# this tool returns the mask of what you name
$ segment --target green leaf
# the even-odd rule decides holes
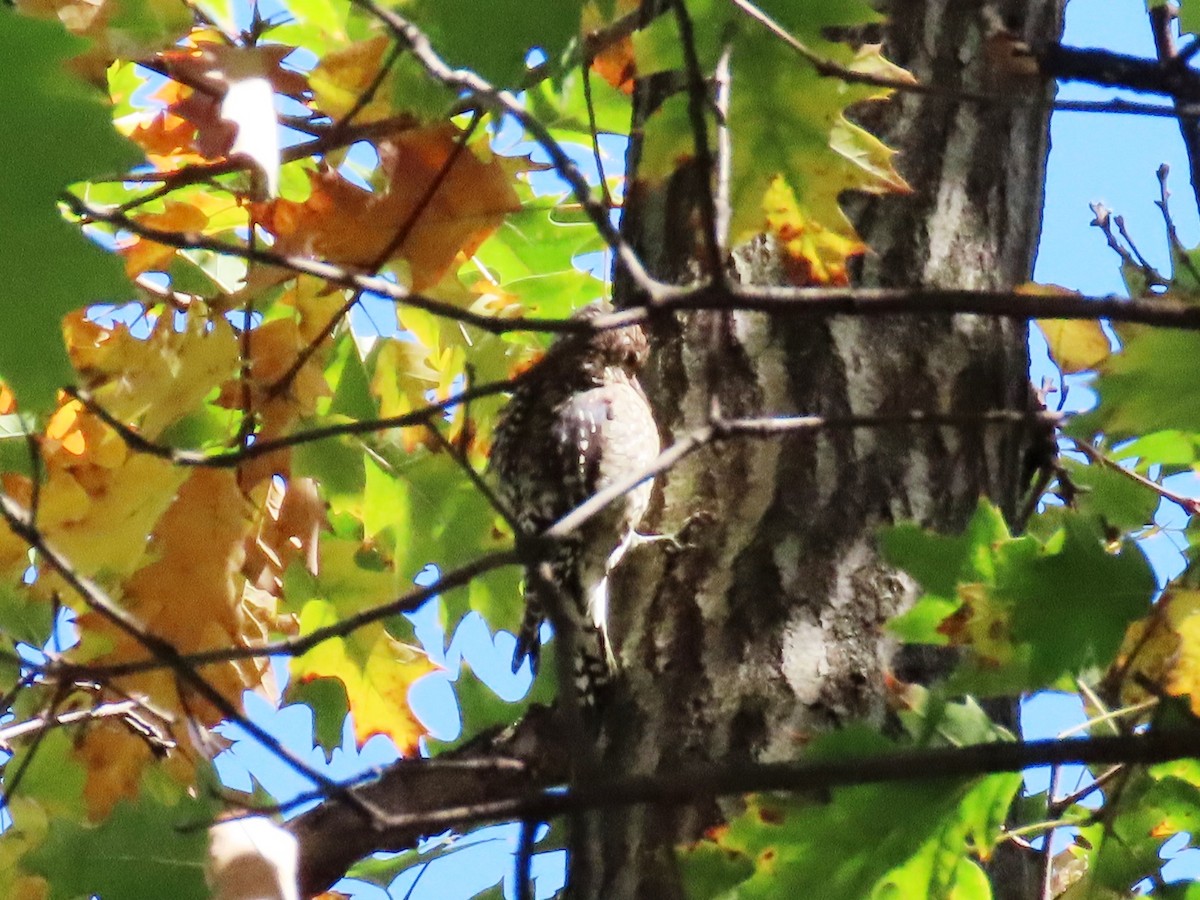
[[[1031,646],[1030,674],[1035,686],[1051,681],[1061,674],[1081,672],[1091,666],[1106,666],[1114,658],[1130,622],[1148,613],[1156,582],[1146,558],[1137,545],[1125,542],[1115,554],[1106,550],[1100,537],[1079,519],[1067,519],[1061,541],[1048,543],[1044,554],[1010,560],[998,578],[997,595],[1013,605],[1013,639]]]
[[[27,19],[6,8],[0,11],[0,104],[5,110],[7,156],[15,162],[0,168],[0,237],[0,314],[8,338],[0,344],[0,373],[27,409],[46,408],[54,399],[56,390],[72,379],[59,326],[63,314],[91,302],[126,299],[132,292],[119,259],[97,247],[61,217],[56,200],[69,184],[90,175],[122,171],[140,160],[137,152],[114,131],[109,111],[101,97],[65,71],[62,63],[85,48],[87,43],[67,34],[59,24]],[[30,265],[31,260],[52,260],[50,265]]]
[[[1071,482],[1078,490],[1075,500],[1076,511],[1094,522],[1098,531],[1111,529],[1121,533],[1137,531],[1152,523],[1160,499],[1157,493],[1109,466],[1100,464],[1085,464],[1065,458],[1059,461],[1068,474]],[[1034,521],[1043,520],[1037,527],[1041,529],[1046,522],[1053,523],[1057,527],[1070,512],[1062,507],[1051,507]],[[1120,454],[1123,458],[1128,451],[1124,448]]]
[[[731,81],[734,85],[728,117],[729,130],[736,135],[730,182],[733,240],[762,231],[764,220],[762,198],[775,177],[782,176],[791,187],[804,211],[827,228],[853,235],[837,201],[840,193],[851,188],[871,192],[906,189],[890,163],[892,152],[868,132],[845,119],[843,112],[849,105],[881,95],[879,89],[823,77],[767,29],[730,4],[709,0],[688,0],[702,66],[710,71],[727,40],[733,41]],[[811,50],[842,65],[880,70],[886,65],[869,51],[859,60],[848,46],[827,41],[822,34],[830,27],[860,25],[879,20],[877,12],[858,0],[816,4],[776,0],[758,6]],[[685,95],[678,95],[665,102],[648,121],[639,178],[664,179],[694,154],[693,132]],[[643,75],[683,66],[675,16],[664,15],[634,37],[639,73]],[[710,139],[716,130],[710,121]]]
[[[1156,583],[1147,561],[1137,545],[1127,543],[1110,553],[1105,537],[1088,517],[1072,511],[1061,515],[1061,527],[1043,543],[1030,536],[1009,539],[998,511],[984,501],[963,536],[949,537],[924,533],[910,525],[897,526],[883,535],[885,557],[914,576],[927,591],[912,612],[898,619],[896,628],[907,638],[936,643],[938,637],[972,649],[952,683],[954,689],[970,691],[1012,691],[1052,686],[1060,677],[1077,675],[1112,661],[1129,623],[1148,612]]]
[[[603,250],[604,245],[590,221],[574,217],[557,206],[564,199],[526,198],[519,212],[509,215],[501,226],[477,251],[474,258],[487,267],[491,275],[504,290],[516,295],[531,315],[566,318],[573,308],[601,297],[605,291],[604,283],[589,273],[576,269],[574,262],[579,255]],[[471,269],[465,267],[464,273],[470,283]]]
[[[1094,386],[1100,399],[1097,409],[1077,419],[1067,429],[1068,434],[1085,438],[1100,430],[1112,437],[1134,437],[1151,432],[1174,429],[1189,432],[1200,432],[1200,391],[1195,375],[1195,361],[1200,353],[1200,333],[1127,325],[1117,329],[1123,345],[1120,352],[1112,355],[1100,368],[1101,374]],[[1168,396],[1171,402],[1162,402]]]
[[[734,896],[733,889],[753,875],[755,870],[754,863],[745,855],[736,851],[723,848],[711,841],[702,841],[692,846],[683,848],[678,853],[679,860],[687,897],[697,900]]]
[[[360,516],[361,496],[365,488],[365,457],[367,452],[358,439],[353,437],[339,437],[304,443],[293,448],[293,475],[314,478],[321,484],[322,494],[335,514],[350,512]],[[344,416],[332,416],[320,423],[327,425],[346,420]],[[318,423],[305,423],[304,428],[317,427]]]
[[[969,850],[990,848],[1001,836],[1001,829],[1010,804],[1022,782],[1020,774],[1004,774],[961,783],[944,780],[922,783],[860,786],[834,789],[829,803],[819,804],[792,799],[751,797],[746,812],[717,833],[715,841],[703,842],[680,858],[688,883],[701,886],[700,896],[722,896],[721,889],[736,883],[732,896],[744,899],[812,896],[813,885],[820,885],[820,900],[860,900],[864,897],[947,897],[957,890],[969,897],[986,897],[977,868],[966,857]],[[817,758],[889,746],[877,735],[854,731],[820,739],[810,750]],[[739,883],[735,879],[749,868],[753,872]]]
[[[9,766],[16,764],[28,753],[34,754],[13,808],[15,827],[22,829],[27,818],[36,832],[38,819],[45,814],[48,827],[43,840],[20,859],[23,871],[47,878],[53,900],[69,900],[94,895],[135,900],[165,897],[202,900],[210,895],[202,872],[207,850],[206,826],[215,816],[215,792],[206,787],[193,797],[161,770],[149,769],[143,778],[137,802],[119,801],[110,817],[100,824],[88,823],[82,808],[85,774],[76,757],[69,733],[61,730],[48,732],[40,744],[23,751]]]
[[[308,705],[311,709],[314,722],[314,737],[317,745],[324,751],[326,762],[331,762],[334,751],[341,747],[345,719],[349,712],[348,698],[344,684],[338,678],[324,677],[305,680],[295,679],[288,683],[287,702]]]
[[[473,561],[483,554],[505,547],[509,542],[495,529],[497,513],[449,454],[421,454],[416,462],[403,468],[400,473],[410,484],[411,509],[408,530],[413,546],[422,548],[423,559],[414,559],[409,569],[418,569],[430,562],[445,572]],[[446,633],[451,635],[463,616],[472,609],[472,598],[483,596],[471,590],[458,589],[442,596]],[[514,595],[514,607],[520,603],[519,595]],[[489,591],[486,596],[490,602],[496,595]],[[487,575],[485,580],[498,584]]]
[[[540,49],[551,60],[558,58],[568,43],[579,31],[583,0],[554,0],[548,3],[537,0],[490,0],[483,15],[476,0],[415,0],[404,5],[404,10],[430,37],[433,44],[450,65],[470,68],[497,86],[515,86],[525,70],[525,60],[531,50]]]
[[[7,581],[0,583],[0,634],[13,640],[26,643],[35,647],[41,647],[49,637],[53,620],[53,606],[43,598],[31,596],[29,592]]]
[[[161,900],[162,896],[180,900],[204,900],[210,896],[203,869],[207,853],[207,833],[202,826],[212,815],[199,801],[183,798],[171,806],[144,794],[135,804],[120,800],[111,816],[99,825],[83,825],[63,819],[52,819],[46,841],[23,860],[29,872],[43,875],[50,884],[52,900],[69,900],[94,894],[126,900]]]
[[[974,698],[969,697],[960,702],[947,702],[941,691],[932,691],[920,685],[910,684],[905,687],[902,698],[905,707],[898,712],[898,718],[915,742],[921,746],[936,745],[962,746],[1013,739],[1012,734],[992,721]]]
[[[883,530],[881,544],[885,560],[905,570],[917,580],[928,594],[947,599],[955,599],[957,584],[965,582],[985,581],[994,577],[995,569],[990,550],[993,545],[1011,539],[999,509],[982,499],[964,532],[956,537],[930,533],[914,523],[903,523]]]
[[[1179,16],[1179,24],[1181,32],[1190,33],[1195,33],[1200,32],[1200,4],[1193,0],[1186,0],[1180,5]]]

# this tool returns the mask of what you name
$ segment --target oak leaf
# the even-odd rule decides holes
[[[507,214],[521,208],[511,181],[526,164],[494,156],[482,141],[459,150],[460,131],[450,124],[407,130],[378,144],[382,189],[367,191],[331,169],[309,174],[313,194],[303,203],[282,199],[260,207],[259,222],[276,237],[275,250],[280,253],[306,255],[357,268],[372,270],[392,260],[407,262],[412,289],[420,291],[437,283],[461,257],[468,256],[500,225]],[[432,197],[426,197],[439,180]]]

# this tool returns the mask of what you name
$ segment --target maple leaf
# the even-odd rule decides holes
[[[232,471],[196,469],[178,491],[177,497],[155,527],[141,566],[125,581],[122,603],[146,629],[184,653],[223,647],[247,646],[263,637],[265,625],[261,608],[244,605],[241,570],[245,555],[245,545],[253,527],[251,509]],[[122,690],[133,696],[147,696],[160,706],[214,725],[222,717],[211,705],[199,700],[180,698],[178,680],[170,670],[156,670],[121,678]],[[139,642],[93,613],[85,613],[79,618],[86,653],[91,646],[106,648],[95,657],[108,663],[144,658],[146,652]],[[260,686],[265,670],[264,660],[241,660],[206,668],[205,679],[236,706],[243,690]]]
[[[872,135],[845,118],[845,110],[854,103],[886,97],[889,91],[824,77],[775,35],[731,5],[708,0],[690,0],[688,7],[695,24],[698,54],[704,67],[714,66],[728,39],[733,41],[730,106],[726,125],[738,138],[734,145],[729,191],[732,214],[730,239],[735,243],[761,230],[760,202],[777,177],[786,180],[806,214],[825,228],[854,241],[857,236],[838,204],[839,194],[850,189],[873,193],[904,192],[910,189],[891,163],[894,152]],[[760,4],[760,9],[817,54],[852,70],[911,81],[908,73],[883,59],[877,46],[864,45],[856,51],[823,38],[824,28],[876,22],[878,14],[859,0],[847,0],[831,9],[815,4],[797,4],[774,0]],[[695,155],[694,140],[687,96],[675,95],[646,121],[646,141],[638,176],[653,181],[664,179]],[[639,75],[682,68],[677,29],[672,17],[663,17],[634,37]]]
[[[785,255],[784,266],[791,281],[798,285],[828,284],[846,286],[849,282],[846,264],[849,257],[861,255],[867,247],[859,240],[831,230],[805,215],[797,203],[793,191],[781,177],[772,182],[763,199],[767,229],[776,236]]]
[[[520,209],[520,201],[511,183],[514,176],[528,166],[522,161],[495,157],[482,140],[455,154],[460,133],[455,126],[444,124],[406,131],[379,143],[380,172],[384,185],[380,191],[367,191],[331,169],[309,174],[313,194],[303,203],[282,199],[259,207],[258,221],[277,238],[274,250],[281,253],[306,255],[353,267],[370,269],[390,260],[406,261],[413,290],[423,290],[437,283],[462,255],[469,255],[501,224],[507,214]],[[421,204],[437,179],[442,181],[431,199]],[[408,229],[407,237],[393,248],[403,230]],[[447,175],[441,174],[453,158]]]
[[[354,721],[355,735],[360,745],[375,734],[387,734],[403,754],[412,754],[425,730],[409,706],[408,693],[415,680],[437,669],[423,652],[392,637],[381,623],[373,623],[342,637],[326,640],[292,662],[292,675],[303,682],[319,678],[336,678],[343,684]],[[321,545],[319,570],[315,577],[293,566],[286,581],[289,604],[300,605],[300,634],[330,625],[352,614],[392,600],[397,592],[397,574],[389,567],[374,569],[363,566],[359,542],[328,538]]]
[[[212,320],[198,311],[190,311],[179,328],[172,316],[160,316],[147,339],[135,338],[126,324],[104,326],[88,319],[82,310],[67,317],[64,323],[64,335],[71,361],[89,387],[95,400],[119,420],[136,424],[142,435],[152,440],[158,437],[167,427],[199,407],[206,394],[236,371],[239,346],[231,327],[223,318]],[[97,438],[88,442],[95,454]]]

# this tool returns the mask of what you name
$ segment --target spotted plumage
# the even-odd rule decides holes
[[[490,466],[498,478],[500,496],[525,532],[537,535],[603,488],[645,470],[661,451],[657,426],[636,375],[650,352],[644,331],[637,325],[595,333],[563,334],[517,387],[497,426]],[[540,646],[540,626],[553,599],[543,596],[547,589],[557,590],[564,613],[571,615],[577,635],[576,677],[583,701],[590,703],[617,663],[608,635],[609,575],[631,545],[650,501],[652,482],[646,481],[613,502],[567,539],[555,545],[542,571],[550,576],[548,581],[526,572],[526,611],[513,659],[514,670],[529,656],[536,671]],[[597,302],[577,311],[575,318],[590,319],[611,311],[609,305]]]

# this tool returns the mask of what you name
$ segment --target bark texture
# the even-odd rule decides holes
[[[1031,437],[1018,426],[831,431],[814,438],[732,442],[695,455],[662,479],[657,529],[682,534],[684,550],[643,549],[628,565],[614,595],[615,632],[625,670],[620,700],[606,711],[601,753],[605,771],[652,772],[710,760],[795,759],[811,736],[853,720],[886,721],[885,672],[908,678],[928,676],[928,659],[898,658],[881,625],[911,600],[911,587],[877,558],[878,528],[905,519],[950,532],[962,526],[984,493],[1011,514],[1023,493],[1022,455]],[[705,421],[715,394],[726,416],[810,413],[836,415],[911,410],[971,413],[1028,406],[1026,330],[1009,322],[973,316],[857,320],[699,312],[658,324],[648,385],[667,443]],[[849,200],[848,207],[871,251],[857,276],[862,284],[1001,288],[1028,280],[1038,237],[1049,120],[1045,108],[978,105],[909,94],[862,112],[865,122],[900,153],[898,167],[914,189],[912,196]],[[569,889],[574,898],[669,898],[681,895],[670,847],[697,835],[721,811],[700,806],[683,810],[641,809],[599,812],[576,823]],[[896,0],[886,6],[885,53],[927,83],[970,91],[1005,89],[985,60],[986,18],[982,4],[960,0]],[[696,197],[685,175],[660,192],[631,188],[625,230],[657,276],[680,281],[694,275],[695,248],[687,243]],[[1056,38],[1061,28],[1061,0],[1012,0],[998,11],[1028,40]],[[737,278],[759,284],[779,280],[769,246],[763,243],[738,254]],[[1031,97],[1051,88],[1036,82],[1019,87]]]

